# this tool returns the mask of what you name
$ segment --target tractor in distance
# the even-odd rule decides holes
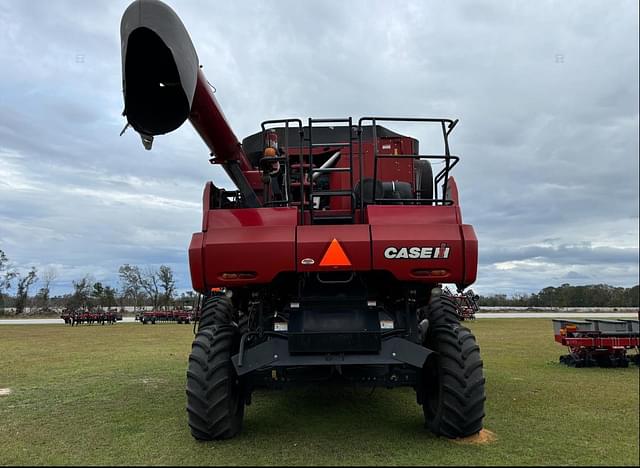
[[[454,439],[480,432],[484,420],[485,382],[479,347],[473,334],[460,324],[455,303],[442,292],[442,283],[455,284],[460,291],[476,281],[478,244],[473,227],[462,222],[456,180],[449,174],[460,158],[450,153],[449,138],[458,121],[442,118],[364,117],[360,118],[282,119],[263,121],[260,130],[239,142],[227,121],[204,74],[190,36],[174,10],[158,0],[136,0],[125,10],[121,22],[122,81],[127,125],[139,133],[144,148],[151,149],[155,137],[175,130],[188,119],[211,151],[210,163],[221,166],[237,188],[229,191],[207,182],[204,188],[201,230],[193,235],[188,251],[192,287],[204,296],[198,328],[189,358],[186,381],[187,417],[192,436],[199,440],[228,439],[240,433],[245,409],[257,388],[285,388],[293,385],[336,380],[371,387],[413,387],[424,414],[426,427],[436,434]],[[388,128],[402,122],[435,127],[442,138],[442,154],[420,154],[418,140]],[[431,162],[442,168],[434,174]]]

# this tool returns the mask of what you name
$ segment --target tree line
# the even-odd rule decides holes
[[[574,286],[566,283],[558,287],[547,287],[534,294],[519,294],[509,297],[504,294],[500,294],[485,296],[480,296],[479,302],[480,306],[504,306],[527,307],[640,307],[640,286],[636,285],[630,288],[616,287],[605,284]]]
[[[125,264],[118,268],[119,285],[115,287],[94,280],[90,274],[72,282],[72,292],[59,296],[51,297],[51,286],[57,276],[56,269],[48,268],[40,273],[35,266],[22,275],[12,264],[0,248],[0,308],[14,308],[16,314],[23,314],[28,307],[45,313],[57,308],[65,308],[70,310],[85,309],[98,309],[131,306],[135,307],[150,306],[154,309],[188,305],[192,305],[196,296],[191,290],[177,297],[175,277],[172,269],[166,264],[156,268]],[[34,293],[34,287],[38,282],[40,287]]]

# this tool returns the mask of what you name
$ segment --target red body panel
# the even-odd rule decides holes
[[[209,230],[214,229],[230,228],[249,227],[262,227],[267,228],[275,226],[297,226],[299,211],[295,208],[278,207],[276,208],[262,208],[254,209],[250,208],[236,209],[222,209],[210,210],[207,215],[207,225]],[[257,237],[256,242],[261,241]]]
[[[459,205],[459,195],[457,185],[453,176],[448,178],[448,184],[446,198],[452,200],[454,205],[457,206]],[[459,221],[462,222],[461,216]]]
[[[256,283],[270,283],[279,272],[295,271],[296,228],[299,211],[294,208],[261,208],[259,209],[217,209],[208,212],[208,229],[203,235],[202,254],[204,285],[204,289],[215,287],[228,287]],[[239,273],[255,275],[251,278],[223,279],[223,273]],[[194,253],[193,257],[197,263],[197,257]]]
[[[207,182],[203,191],[203,204],[202,227],[202,232],[206,231],[208,228],[208,221],[209,217],[208,215],[211,208],[210,204],[211,196],[211,191],[213,186],[213,182]]]
[[[433,282],[464,283],[465,244],[458,224],[459,210],[458,206],[394,206],[372,205],[367,208],[367,219],[371,226],[373,258],[373,269],[391,271],[398,280],[413,281],[419,280]],[[398,249],[405,248],[449,248],[448,258],[396,258],[390,259],[385,257],[385,250],[391,247]],[[431,270],[446,270],[446,274],[437,276],[426,273]]]
[[[459,283],[463,277],[464,261],[463,243],[458,225],[446,224],[421,225],[419,230],[415,224],[401,224],[397,225],[371,225],[373,260],[373,269],[391,271],[398,280],[405,281],[427,280],[435,282]],[[391,248],[399,250],[403,248],[414,249],[420,248],[448,250],[448,258],[396,258],[390,259],[385,257],[385,251]],[[440,274],[436,277],[425,272],[432,270],[445,270],[447,274]]]
[[[190,272],[193,289],[202,293],[205,289],[205,282],[203,264],[203,241],[204,233],[195,233],[192,237],[188,252],[190,268]]]
[[[298,210],[294,208],[222,209],[207,210],[203,222],[204,232],[194,234],[189,251],[193,287],[200,292],[213,287],[227,287],[270,283],[277,274],[282,272],[355,271],[383,270],[391,272],[399,281],[437,282],[452,283],[467,286],[475,281],[477,266],[477,240],[472,226],[459,224],[460,213],[458,206],[372,205],[367,207],[366,218],[368,224],[342,225],[298,225]],[[349,259],[351,266],[321,266],[320,262],[335,237]],[[399,249],[419,249],[423,257],[411,258],[404,257],[388,258],[384,253],[390,247]],[[224,273],[252,275],[244,278],[222,278]]]
[[[473,228],[471,225],[461,225],[461,230],[464,241],[464,253],[465,257],[464,264],[464,279],[462,283],[465,287],[474,283],[477,277],[478,255],[478,241]]]
[[[459,209],[457,206],[409,206],[387,205],[369,205],[366,211],[366,221],[372,225],[389,225],[393,226],[401,224],[408,225],[412,225],[411,229],[420,229],[413,226],[417,225],[434,224],[447,224],[458,225]]]

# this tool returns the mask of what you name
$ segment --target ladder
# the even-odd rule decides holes
[[[354,129],[351,117],[339,119],[308,119],[308,152],[306,164],[301,157],[301,164],[308,169],[310,224],[351,224],[355,223],[356,199],[354,191],[353,158],[353,144],[359,139],[354,133]],[[317,167],[314,163],[314,149],[321,147],[342,148],[348,149],[348,167]],[[344,141],[319,143],[313,143],[313,128],[314,124],[339,124],[344,124],[337,127],[345,131]],[[336,173],[349,172],[348,185],[337,190],[319,189],[313,181],[321,174]],[[321,197],[349,197],[349,213],[331,213],[332,210],[321,210],[315,207],[315,199]],[[300,183],[306,183],[303,179]],[[301,209],[304,210],[304,202]]]

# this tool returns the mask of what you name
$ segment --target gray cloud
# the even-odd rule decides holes
[[[463,158],[456,171],[465,221],[475,226],[480,242],[479,292],[525,292],[564,282],[606,282],[620,286],[638,282],[638,4],[631,0],[612,3],[604,1],[587,2],[336,2],[176,2],[172,4],[189,29],[208,78],[217,89],[217,97],[239,137],[257,131],[261,120],[286,116],[307,117],[382,115],[442,116],[462,119],[453,136],[452,149]],[[179,272],[181,289],[190,287],[185,254],[191,233],[199,230],[201,189],[207,179],[225,185],[225,174],[207,163],[207,150],[188,124],[169,136],[158,137],[151,153],[143,151],[134,131],[117,137],[123,126],[120,66],[119,19],[129,1],[0,2],[0,62],[3,66],[0,84],[0,246],[18,265],[57,266],[59,289],[86,272],[103,281],[115,282],[117,268],[121,263],[170,264]],[[408,125],[396,128],[421,139],[423,149],[436,147],[429,133]]]
[[[600,266],[604,264],[616,264],[632,266],[638,264],[638,248],[595,247],[587,242],[580,245],[546,245],[528,246],[517,248],[502,248],[494,246],[486,246],[482,252],[482,259],[483,263],[498,264],[529,260],[536,260],[568,265],[585,265]]]

